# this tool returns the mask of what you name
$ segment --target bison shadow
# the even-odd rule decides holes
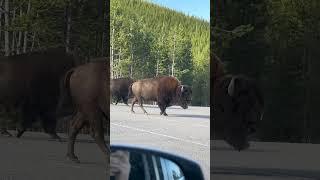
[[[195,115],[181,114],[168,114],[168,117],[178,117],[193,118],[197,118],[206,119],[210,119],[210,115]]]
[[[158,105],[147,104],[143,104],[143,107],[157,109],[159,109]],[[184,109],[181,107],[175,107],[171,106],[166,109]],[[121,103],[121,104],[116,105],[112,104],[115,106],[121,105],[122,106],[128,106],[126,105]],[[140,105],[135,104],[134,108],[135,107],[138,107]],[[131,103],[128,103],[129,106],[127,107],[131,107]]]
[[[192,118],[196,118],[205,119],[209,120],[210,119],[210,115],[195,115],[179,114],[171,114],[169,113],[167,117],[177,117]],[[160,114],[158,113],[148,113],[148,116],[152,116],[165,117],[165,116],[158,115]],[[145,114],[142,112],[138,112],[140,111],[133,113],[135,114]],[[146,113],[145,115],[147,116]]]
[[[210,173],[214,175],[232,175],[237,176],[235,175],[252,176],[262,177],[283,178],[303,178],[316,179],[320,179],[320,172],[318,171],[306,170],[288,169],[268,168],[251,168],[235,167],[231,167],[220,166],[216,167],[212,167],[211,171]]]
[[[217,147],[213,145],[211,145],[211,149],[209,150],[220,151],[231,151],[231,152],[235,151],[235,149],[231,147]],[[267,152],[266,150],[258,149],[250,149],[250,148],[246,150],[242,150],[245,152]],[[268,151],[269,153],[269,150]]]
[[[23,140],[41,141],[47,141],[56,142],[60,142],[60,141],[56,139],[52,139],[47,136],[42,135],[44,134],[39,133],[40,135],[38,136],[33,134],[28,134],[27,132],[25,136],[21,138],[11,137],[0,136],[0,138],[5,139],[12,139],[24,141]],[[83,143],[96,143],[95,140],[91,139],[91,135],[81,134],[82,135],[81,139],[77,139],[76,142]],[[61,138],[61,143],[67,142],[68,139],[66,134],[60,135],[62,134],[59,134]],[[109,139],[107,138],[109,137],[105,136],[106,139]],[[15,135],[14,132],[13,135]]]

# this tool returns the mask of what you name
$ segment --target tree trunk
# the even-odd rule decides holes
[[[309,106],[310,98],[310,93],[309,88],[310,90],[309,81],[309,65],[308,52],[307,48],[304,49],[303,62],[303,74],[305,86],[304,87],[304,101],[305,99],[304,106],[304,116],[303,125],[304,143],[310,143],[309,130],[310,132],[309,124],[309,120],[310,110]]]
[[[28,31],[25,31],[24,34],[24,40],[23,53],[26,53],[27,47],[27,43],[28,37],[27,39],[28,33]],[[27,13],[26,14],[28,15],[30,11],[31,5],[31,4],[30,0],[29,0],[28,5]]]
[[[65,13],[66,19],[66,31],[65,36],[66,34],[65,41],[65,46],[66,52],[69,52],[70,50],[70,35],[71,31],[70,33],[71,29],[71,17],[72,9],[71,2],[69,2],[66,7]]]
[[[10,47],[9,44],[10,46],[9,42],[10,44],[9,39],[10,41],[9,37],[9,33],[7,29],[9,26],[9,14],[7,13],[4,14],[5,18],[5,26],[6,28],[4,36],[5,34],[5,56],[9,56],[10,54]],[[5,0],[5,11],[8,12],[9,12],[9,0]]]
[[[2,42],[2,12],[0,12],[0,42]],[[0,8],[1,8],[3,4],[3,0],[1,0],[0,3]],[[2,47],[0,43],[0,51],[0,53],[2,49],[1,48]]]
[[[174,45],[173,49],[172,64],[171,74],[172,73],[171,75],[174,76],[174,72],[175,60],[175,48],[176,44],[175,46],[176,42],[176,35],[174,32]]]
[[[130,78],[133,78],[133,71],[134,59],[132,58],[134,58],[132,50],[132,46],[131,48],[131,62],[132,60],[130,67]]]
[[[31,51],[33,51],[35,42],[36,34],[38,33],[34,32],[33,33],[32,40]],[[38,18],[39,14],[38,16],[38,12],[36,15],[36,18]]]
[[[14,30],[12,33],[12,41],[11,48],[11,52],[15,52],[15,38],[16,40],[15,35],[16,37],[16,33]],[[16,10],[13,10],[13,14],[12,21],[16,20],[15,19],[16,14]]]
[[[111,43],[110,52],[111,50],[110,54],[111,52],[110,58],[111,56],[111,63],[110,63],[112,68],[111,73],[111,78],[115,77],[114,76],[114,27],[112,27],[113,29],[112,28],[111,39]]]
[[[35,40],[36,33],[34,31],[33,33],[32,40],[31,51],[33,51]]]
[[[118,77],[122,77],[122,72],[121,65],[119,71],[119,72],[117,77],[120,78]],[[122,56],[121,51],[121,47],[119,51],[119,56],[118,63],[118,65],[121,60],[121,54]]]
[[[73,19],[77,19],[81,18],[82,14],[82,9],[80,0],[74,0],[72,5],[73,9],[73,10],[69,12],[72,13],[71,16],[72,17],[71,21],[70,32],[70,46],[69,48],[73,50],[76,50],[78,54],[80,54],[81,57],[80,46],[80,37],[79,30],[76,29],[79,28],[77,23],[76,22],[78,21],[74,21],[72,22],[72,18]]]
[[[110,24],[108,20],[108,16],[110,11],[109,9],[106,9],[110,7],[109,5],[109,1],[105,0],[105,3],[103,7],[104,11],[103,12],[104,16],[103,21],[104,21],[102,39],[102,56],[107,56],[107,49],[109,41],[108,39],[109,39],[108,37],[109,33],[108,33],[110,28]]]
[[[159,58],[157,58],[156,71],[156,78],[158,76],[159,72]],[[158,50],[158,52],[159,52],[159,51]]]
[[[22,33],[20,30],[18,36],[18,41],[17,45],[16,54],[20,54],[21,42],[22,37]],[[20,9],[20,16],[21,18],[23,14],[22,9],[21,7]]]

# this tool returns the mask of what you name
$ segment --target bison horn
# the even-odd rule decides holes
[[[184,86],[182,84],[181,91],[182,93],[184,89]]]
[[[260,119],[260,121],[262,121],[264,116],[264,110],[261,114]]]
[[[228,89],[228,93],[231,97],[234,96],[235,92],[235,79],[237,78],[233,77],[232,78],[229,84]]]

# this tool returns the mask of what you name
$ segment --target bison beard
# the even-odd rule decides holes
[[[65,72],[74,66],[75,60],[71,54],[67,54],[63,48],[51,49],[43,51],[35,52],[13,56],[5,57],[0,57],[0,103],[6,110],[11,112],[18,111],[21,116],[21,128],[18,129],[17,137],[21,137],[27,128],[31,126],[33,121],[40,117],[44,129],[51,137],[60,139],[56,133],[56,118],[55,114],[56,110],[56,106],[59,98],[59,83]]]
[[[256,84],[253,80],[241,75],[234,76],[228,75],[224,75],[221,61],[218,59],[214,59],[216,65],[215,68],[213,80],[214,92],[212,97],[213,99],[213,117],[214,121],[213,126],[214,126],[212,135],[214,136],[210,139],[223,139],[236,149],[240,151],[249,147],[248,136],[255,132],[257,123],[262,117],[264,104],[262,95]]]
[[[76,137],[80,130],[85,126],[89,126],[92,136],[107,159],[107,154],[109,154],[109,149],[106,144],[104,137],[103,119],[109,120],[109,96],[105,93],[109,94],[109,65],[107,65],[105,58],[98,58],[91,61],[95,61],[77,67],[71,70],[66,74],[64,86],[62,88],[63,95],[61,97],[61,101],[71,100],[74,111],[69,132],[67,156],[71,161],[79,162],[78,157],[74,153],[74,146]],[[68,104],[67,102],[61,102],[61,104]]]
[[[190,87],[185,85],[181,85],[179,81],[176,78],[167,76],[161,76],[155,78],[145,79],[134,82],[129,88],[129,96],[134,98],[132,102],[131,110],[134,114],[133,108],[134,104],[138,102],[140,106],[144,113],[147,113],[143,107],[143,101],[156,101],[161,111],[159,115],[163,115],[167,116],[167,113],[165,112],[166,108],[174,104],[179,104],[182,108],[186,109],[191,100],[192,91]]]

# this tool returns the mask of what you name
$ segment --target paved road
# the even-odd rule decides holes
[[[185,110],[180,107],[170,107],[167,111],[168,117],[158,115],[161,112],[157,106],[147,106],[145,108],[149,115],[143,114],[141,109],[136,105],[134,109],[136,113],[132,114],[129,107],[122,104],[116,106],[112,104],[110,107],[111,113],[110,117],[111,121],[110,139],[111,143],[125,143],[145,146],[176,153],[194,160],[200,164],[204,172],[206,179],[209,180],[210,174],[210,123],[209,116],[210,112],[209,108],[201,107],[190,107]]]
[[[80,137],[80,142],[76,142],[76,152],[81,162],[80,164],[74,163],[67,160],[65,156],[67,144],[64,142],[49,141],[48,136],[43,133],[36,133],[26,132],[22,138],[23,139],[0,137],[0,180],[77,180],[106,180],[106,162],[103,158],[102,152],[99,150],[97,145],[91,141],[89,137],[84,135]],[[59,135],[63,137],[67,137],[64,133]]]
[[[215,180],[290,180],[320,180],[320,145],[287,143],[271,143],[253,142],[250,149],[242,152],[237,152],[232,149],[222,141],[211,141],[212,156],[211,163],[211,178]]]

